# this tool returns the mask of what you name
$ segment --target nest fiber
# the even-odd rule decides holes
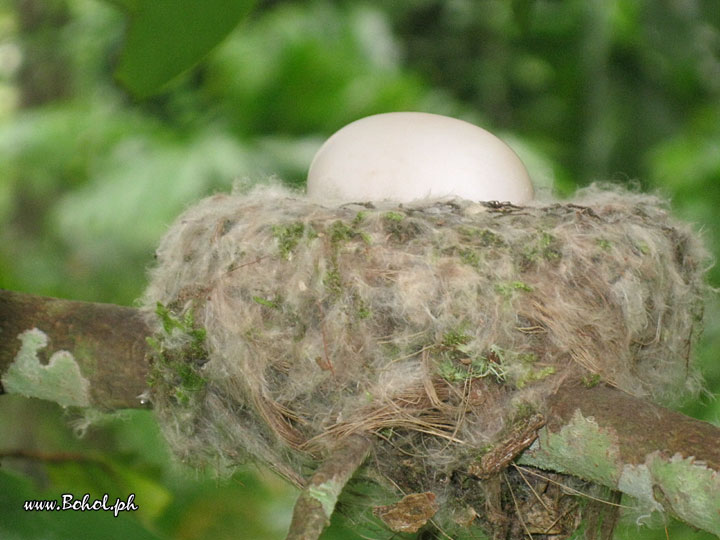
[[[690,362],[691,347],[701,322],[707,254],[689,227],[671,218],[665,202],[653,196],[595,186],[579,192],[573,201],[524,207],[449,199],[420,201],[404,205],[370,203],[325,207],[275,185],[237,194],[211,196],[185,212],[163,238],[144,302],[156,330],[151,396],[165,434],[178,455],[188,461],[232,466],[250,457],[264,462],[299,485],[341,438],[360,431],[378,436],[383,459],[368,460],[379,476],[407,490],[440,492],[453,470],[466,467],[485,448],[497,441],[516,419],[542,408],[544,397],[569,377],[592,384],[602,381],[637,396],[665,403],[699,386]],[[421,463],[412,474],[398,464],[409,459]]]

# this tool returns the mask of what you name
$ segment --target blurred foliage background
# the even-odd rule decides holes
[[[414,0],[405,2],[324,0],[236,2],[228,36],[198,63],[156,91],[151,88],[165,64],[161,54],[128,30],[126,11],[135,16],[141,0],[4,0],[0,5],[0,287],[43,295],[129,305],[141,294],[155,246],[170,221],[192,202],[214,191],[229,189],[236,178],[255,180],[273,175],[301,187],[313,155],[325,138],[350,121],[374,113],[402,110],[428,111],[463,118],[498,133],[523,157],[541,191],[564,195],[597,179],[628,183],[671,197],[675,211],[703,231],[713,253],[720,253],[720,18],[716,0]],[[1,396],[0,407],[0,538],[272,539],[284,537],[295,492],[267,472],[249,468],[226,481],[172,464],[149,411],[129,411],[88,419],[41,401]],[[687,414],[718,423],[720,407],[711,394],[720,391],[720,323],[716,301],[709,302],[704,340],[695,353],[705,372],[710,392],[684,408]],[[58,498],[61,493],[125,498],[133,492],[140,510],[115,517],[102,512],[24,513],[20,506],[25,499]],[[167,23],[176,32],[164,46],[178,55],[197,56],[203,30],[183,11]],[[616,537],[662,539],[680,540],[710,538],[674,522],[641,529],[628,517]],[[338,519],[325,538],[361,538]],[[135,72],[127,63],[126,37],[141,62]],[[144,85],[145,100],[129,92],[119,82]],[[720,286],[720,269],[711,270],[712,285]],[[217,16],[208,29],[228,24]]]

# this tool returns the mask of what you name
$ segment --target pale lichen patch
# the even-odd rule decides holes
[[[14,393],[56,402],[64,407],[71,406],[90,407],[89,382],[82,374],[78,364],[72,354],[66,351],[57,351],[51,356],[47,365],[43,365],[38,357],[38,351],[46,347],[48,343],[48,336],[36,327],[24,332],[18,336],[22,343],[20,350],[2,378],[3,387],[7,393]]]
[[[653,481],[651,472],[646,463],[634,465],[628,464],[624,465],[617,485],[619,490],[635,498],[640,507],[640,511],[646,516],[654,511],[663,512],[664,508],[655,498],[653,491]]]
[[[676,455],[669,459],[664,458],[656,453],[651,455],[648,464],[656,483],[662,486],[661,497],[666,504],[671,507],[674,514],[683,516],[687,520],[707,531],[720,536],[720,475],[700,462],[696,462],[692,457],[686,458],[680,455]]]
[[[321,484],[310,486],[307,491],[310,497],[318,501],[322,506],[324,514],[325,514],[329,520],[334,510],[339,495],[342,490],[344,483],[335,480],[331,479]]]
[[[556,433],[547,430],[540,433],[538,440],[529,449],[528,455],[521,458],[521,462],[561,472],[570,471],[587,480],[614,485],[619,481],[619,464],[622,463],[617,436],[612,430],[599,426],[593,417],[584,417],[580,410],[576,410],[570,422]],[[542,448],[542,452],[537,452],[538,448]]]

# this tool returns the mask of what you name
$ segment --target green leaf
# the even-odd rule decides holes
[[[130,20],[125,43],[115,75],[118,80],[138,98],[145,98],[160,91],[167,82],[196,64],[212,49],[221,42],[250,11],[255,0],[107,0],[125,11]]]

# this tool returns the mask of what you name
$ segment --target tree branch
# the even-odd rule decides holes
[[[0,377],[4,376],[17,356],[22,344],[19,336],[28,329],[37,328],[49,337],[46,351],[39,351],[39,356],[50,358],[52,353],[62,350],[68,351],[77,363],[84,378],[89,381],[89,404],[100,409],[134,408],[142,406],[138,396],[147,389],[148,357],[148,347],[144,339],[151,333],[137,309],[107,304],[72,301],[25,294],[0,289]]]
[[[650,509],[663,509],[692,525],[720,536],[720,428],[663,408],[602,385],[590,389],[581,385],[563,387],[549,399],[547,410],[542,412],[548,423],[540,430],[538,440],[518,459],[521,463],[581,477],[634,496]],[[109,305],[47,298],[0,290],[0,376],[4,378],[16,360],[22,344],[18,336],[35,327],[48,335],[50,352],[69,350],[89,384],[90,405],[104,409],[142,406],[138,397],[146,388],[148,348],[145,342],[149,330],[137,309]],[[367,438],[351,439],[320,467],[298,501],[289,538],[315,538],[327,523],[329,504],[364,459],[370,444]],[[312,489],[327,485],[330,479],[336,488],[323,503]]]
[[[518,459],[521,463],[572,475],[592,481],[633,496],[646,510],[663,510],[696,527],[720,535],[720,428],[646,402],[609,387],[566,386],[549,400],[546,426],[540,430],[538,440]]]
[[[342,443],[315,472],[310,480],[302,491],[295,505],[292,520],[286,540],[316,540],[329,523],[337,500],[341,492],[354,473],[365,460],[371,448],[371,441],[363,435],[350,435]]]

